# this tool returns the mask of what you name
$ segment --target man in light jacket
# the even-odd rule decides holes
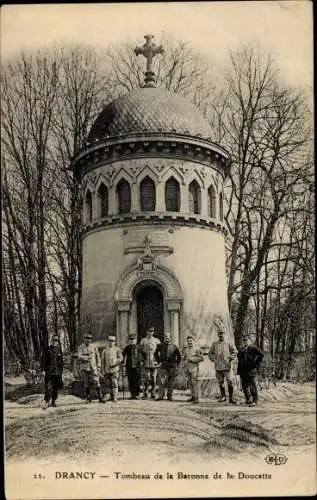
[[[224,327],[220,326],[218,328],[218,341],[213,342],[208,354],[211,361],[215,363],[216,376],[220,390],[220,395],[219,402],[224,402],[226,399],[225,380],[227,381],[229,397],[229,401],[232,405],[237,403],[233,398],[233,386],[231,366],[232,362],[236,357],[237,352],[235,346],[225,339]]]
[[[105,401],[102,396],[101,392],[100,383],[100,367],[101,365],[100,358],[97,346],[96,346],[91,343],[92,338],[92,334],[84,334],[84,343],[78,347],[78,358],[80,365],[80,372],[83,379],[84,385],[84,391],[86,402],[91,403],[91,396],[93,387],[96,387],[96,390],[100,403],[104,403]]]
[[[199,402],[198,374],[199,370],[199,363],[203,361],[204,357],[199,347],[194,345],[195,340],[193,335],[187,335],[187,345],[184,349],[183,353],[184,369],[185,374],[188,381],[188,384],[191,391],[191,398],[187,401],[195,404]]]
[[[150,326],[147,331],[147,336],[142,339],[140,343],[141,350],[144,354],[145,358],[144,369],[144,392],[143,399],[147,399],[149,387],[151,387],[151,398],[155,400],[156,376],[156,372],[158,364],[154,356],[156,349],[160,342],[158,338],[154,337],[154,327]]]
[[[107,389],[110,394],[112,402],[117,402],[118,394],[118,383],[120,368],[120,366],[123,360],[121,349],[115,345],[116,337],[111,335],[108,338],[108,344],[102,352],[101,357],[101,373],[104,378]]]

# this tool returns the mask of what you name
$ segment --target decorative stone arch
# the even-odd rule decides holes
[[[116,189],[117,184],[119,183],[121,179],[127,180],[126,181],[132,186],[133,181],[133,177],[131,173],[124,167],[120,167],[120,168],[115,174],[112,179],[111,183],[114,188]]]
[[[137,174],[136,176],[136,180],[139,185],[143,179],[148,176],[149,177],[156,183],[158,182],[158,175],[152,167],[147,164],[143,166]]]
[[[198,184],[199,184],[201,189],[204,189],[205,187],[205,181],[198,169],[194,169],[189,175],[187,179],[186,178],[186,183],[189,187],[189,184],[194,180],[196,180]]]
[[[134,295],[134,290],[141,282],[154,284],[162,291],[164,303],[164,321],[165,329],[169,330],[175,342],[179,344],[181,339],[180,332],[183,297],[182,289],[180,284],[174,273],[167,268],[159,264],[153,264],[150,269],[141,267],[140,262],[132,266],[122,274],[118,282],[114,295],[114,302],[116,307],[117,317],[117,337],[120,345],[124,345],[127,341],[129,333],[136,333],[136,305]]]
[[[86,179],[88,180],[84,183],[83,184],[83,189],[84,197],[85,199],[88,190],[90,191],[92,195],[94,194],[95,190],[95,186],[90,179]]]
[[[186,183],[184,177],[184,175],[180,173],[179,169],[174,165],[172,163],[164,173],[162,176],[162,182],[165,184],[167,180],[168,180],[172,177],[174,177],[180,184],[181,185],[185,185]]]
[[[109,191],[110,187],[109,178],[108,180],[102,172],[98,177],[96,183],[96,192],[98,192],[100,185],[103,184],[106,186]]]

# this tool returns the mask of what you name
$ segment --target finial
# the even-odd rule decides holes
[[[157,47],[151,40],[155,37],[150,34],[144,36],[146,43],[141,47],[136,47],[134,51],[137,56],[141,54],[145,57],[147,62],[145,76],[145,87],[155,87],[155,74],[152,69],[152,61],[154,56],[158,54],[163,54],[164,50],[161,45]]]

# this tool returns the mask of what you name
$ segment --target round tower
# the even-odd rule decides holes
[[[116,333],[119,346],[124,346],[130,333],[136,333],[139,339],[143,337],[149,324],[156,328],[156,336],[162,338],[164,331],[169,331],[175,342],[182,346],[189,332],[194,333],[200,346],[208,347],[214,338],[214,320],[220,316],[227,329],[228,336],[232,337],[228,311],[225,266],[225,226],[223,218],[223,183],[229,167],[229,154],[212,141],[211,127],[200,111],[179,95],[154,86],[154,74],[151,67],[152,57],[164,49],[153,44],[148,35],[144,46],[134,51],[147,57],[145,85],[117,98],[105,107],[92,126],[86,146],[74,158],[74,167],[81,180],[84,200],[82,233],[83,243],[82,320],[88,323],[96,340],[103,339],[110,333]]]

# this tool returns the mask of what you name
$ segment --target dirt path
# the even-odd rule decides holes
[[[182,393],[175,393],[175,401],[135,401],[121,400],[116,404],[109,402],[104,405],[94,402],[88,405],[77,398],[68,395],[60,396],[57,409],[50,408],[44,411],[40,407],[41,395],[32,395],[22,404],[7,402],[5,411],[7,459],[37,456],[45,458],[57,453],[61,456],[79,459],[89,456],[96,458],[104,455],[129,462],[146,456],[152,461],[168,460],[175,464],[185,458],[192,461],[206,456],[233,457],[240,453],[250,454],[263,453],[267,449],[282,450],[286,447],[306,447],[313,446],[315,439],[315,411],[313,386],[291,388],[292,396],[290,398],[290,389],[287,386],[261,393],[262,401],[258,407],[251,408],[240,405],[234,406],[226,404],[220,405],[214,400],[206,400],[197,405],[186,404],[186,395]],[[276,401],[276,391],[280,400]]]

